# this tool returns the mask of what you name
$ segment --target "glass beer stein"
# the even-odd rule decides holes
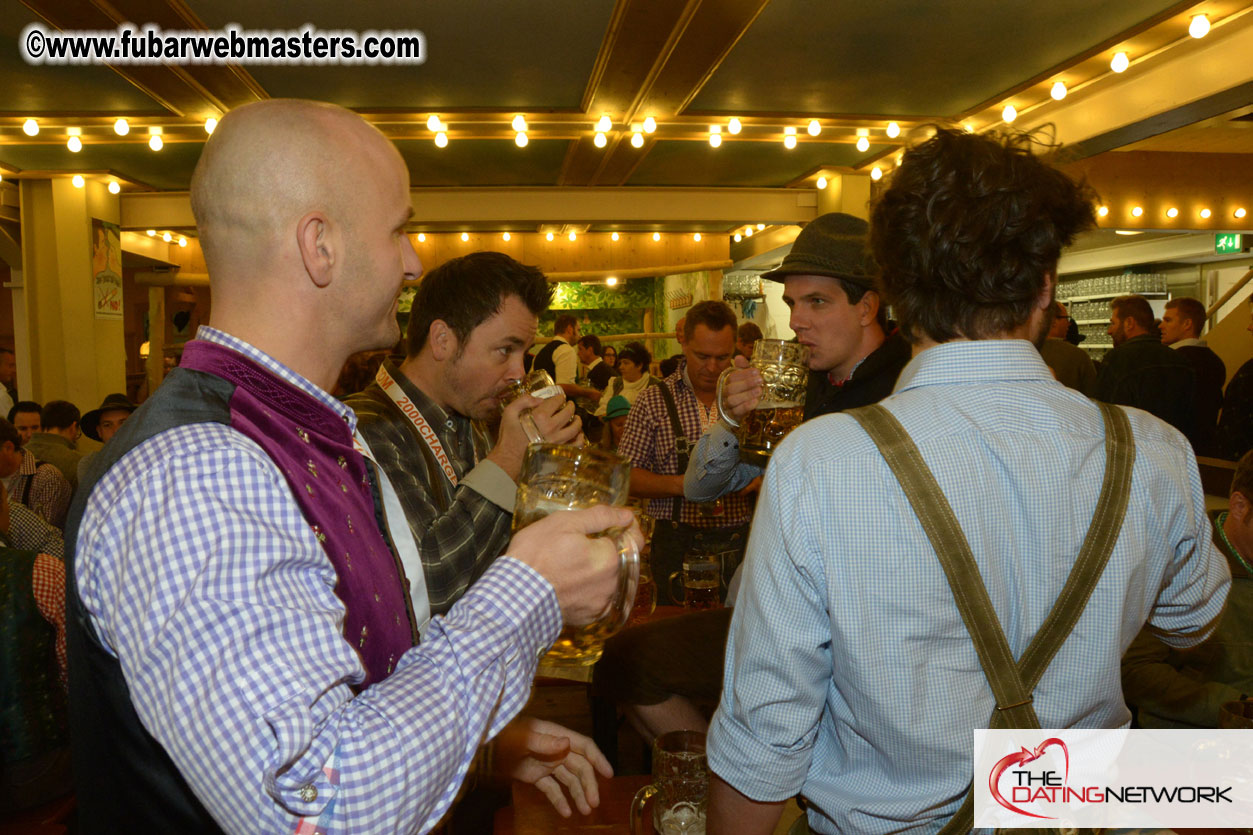
[[[564,395],[563,389],[554,382],[549,374],[544,369],[534,369],[521,379],[511,381],[497,397],[502,410],[519,397],[525,394],[541,399],[545,399],[559,395]],[[528,410],[520,416],[520,421],[530,443],[543,443],[544,440]]]
[[[738,423],[726,413],[722,402],[723,388],[727,376],[735,367],[728,368],[719,379],[716,400],[721,419],[737,430],[741,460],[763,466],[785,436],[802,422],[809,371],[808,365],[810,350],[809,346],[778,339],[759,339],[754,347],[750,363],[763,377],[763,390],[759,403]]]
[[[587,508],[604,504],[624,506],[628,495],[630,464],[623,456],[599,448],[537,443],[529,446],[524,456],[518,487],[512,529],[514,533],[553,512]],[[552,648],[540,663],[547,666],[584,667],[599,661],[605,639],[625,625],[635,602],[641,556],[634,542],[623,529],[611,529],[605,533],[615,539],[621,560],[618,586],[605,611],[592,623],[582,626],[566,625]]]
[[[643,821],[646,805],[651,799],[653,831],[662,835],[704,835],[706,827],[708,776],[705,748],[705,734],[697,731],[682,730],[665,733],[656,738],[652,747],[652,784],[641,789],[633,800],[631,810],[631,835],[645,832]]]
[[[674,572],[669,577],[671,594],[674,600],[681,601],[684,608],[695,611],[722,608],[721,595],[721,560],[712,556],[690,554],[686,556],[682,564],[682,570]]]

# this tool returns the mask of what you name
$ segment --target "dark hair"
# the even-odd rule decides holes
[[[745,322],[739,326],[737,334],[739,340],[742,341],[758,340],[764,337],[760,328],[754,322]]]
[[[1253,503],[1253,450],[1249,450],[1240,458],[1236,466],[1230,490],[1231,493],[1240,492]]]
[[[1095,226],[1094,193],[1085,183],[1077,183],[1031,151],[1035,140],[1025,133],[1004,131],[982,135],[938,128],[933,137],[906,152],[889,185],[873,203],[869,237],[871,250],[881,269],[885,300],[891,304],[904,336],[914,341],[925,335],[938,343],[960,337],[983,338],[1014,329],[1030,319],[1048,272],[1055,269],[1061,251],[1078,233]]]
[[[647,371],[652,361],[652,355],[642,342],[634,341],[626,344],[618,353],[618,361],[626,359]]]
[[[1111,311],[1121,319],[1132,319],[1144,330],[1152,332],[1156,326],[1154,314],[1150,304],[1144,297],[1132,294],[1117,297],[1110,301]]]
[[[577,319],[573,314],[564,313],[556,316],[554,323],[554,328],[553,333],[556,335],[563,333],[571,327],[577,327]]]
[[[603,356],[603,350],[599,338],[595,335],[589,334],[583,336],[578,340],[578,344],[586,348],[590,348],[597,357]]]
[[[721,301],[707,300],[695,304],[685,316],[684,335],[686,340],[692,339],[697,325],[703,325],[712,331],[719,332],[728,327],[735,331],[736,325],[736,316],[728,305]]]
[[[15,353],[13,349],[6,347],[0,346],[0,354],[10,354],[15,356]]]
[[[32,401],[18,401],[9,411],[7,418],[10,423],[14,421],[17,414],[22,413],[30,413],[41,414],[42,408],[39,403]]]
[[[22,447],[21,435],[10,421],[0,418],[0,446],[5,442],[11,443],[16,451]]]
[[[463,348],[473,330],[500,310],[508,297],[517,296],[532,314],[537,316],[547,310],[552,300],[552,289],[541,270],[520,263],[503,253],[486,251],[473,253],[448,261],[433,270],[422,279],[413,302],[406,338],[406,351],[409,356],[415,356],[425,347],[431,325],[436,320],[443,320],[457,337]]]
[[[1188,297],[1179,297],[1169,300],[1164,307],[1168,309],[1178,309],[1181,318],[1192,322],[1194,331],[1199,337],[1207,319],[1205,304],[1194,298]]]
[[[66,429],[81,419],[80,409],[72,403],[64,400],[54,400],[47,403],[41,408],[41,423],[44,430],[55,429]]]

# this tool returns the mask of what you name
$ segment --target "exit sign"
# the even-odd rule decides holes
[[[1215,235],[1215,254],[1238,253],[1243,252],[1243,236],[1239,233],[1220,233]]]

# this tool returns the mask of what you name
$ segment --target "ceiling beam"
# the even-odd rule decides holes
[[[637,188],[535,187],[515,188],[412,189],[411,195],[415,213],[411,224],[461,222],[487,228],[508,223],[654,223],[658,224],[711,223],[741,224],[750,219],[771,224],[791,224],[809,222],[817,213],[817,199],[811,190],[735,188]],[[129,229],[187,229],[195,226],[187,193],[165,193],[128,194],[121,197],[121,227]]]

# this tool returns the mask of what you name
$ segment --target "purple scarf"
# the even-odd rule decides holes
[[[232,426],[258,444],[282,471],[296,501],[334,567],[338,578],[335,592],[347,608],[343,629],[345,639],[358,651],[366,671],[365,687],[388,676],[403,653],[417,642],[404,580],[396,559],[378,527],[364,458],[355,451],[347,423],[324,403],[293,386],[240,353],[208,341],[196,340],[186,343],[180,366],[218,376],[236,386],[229,405]]]

